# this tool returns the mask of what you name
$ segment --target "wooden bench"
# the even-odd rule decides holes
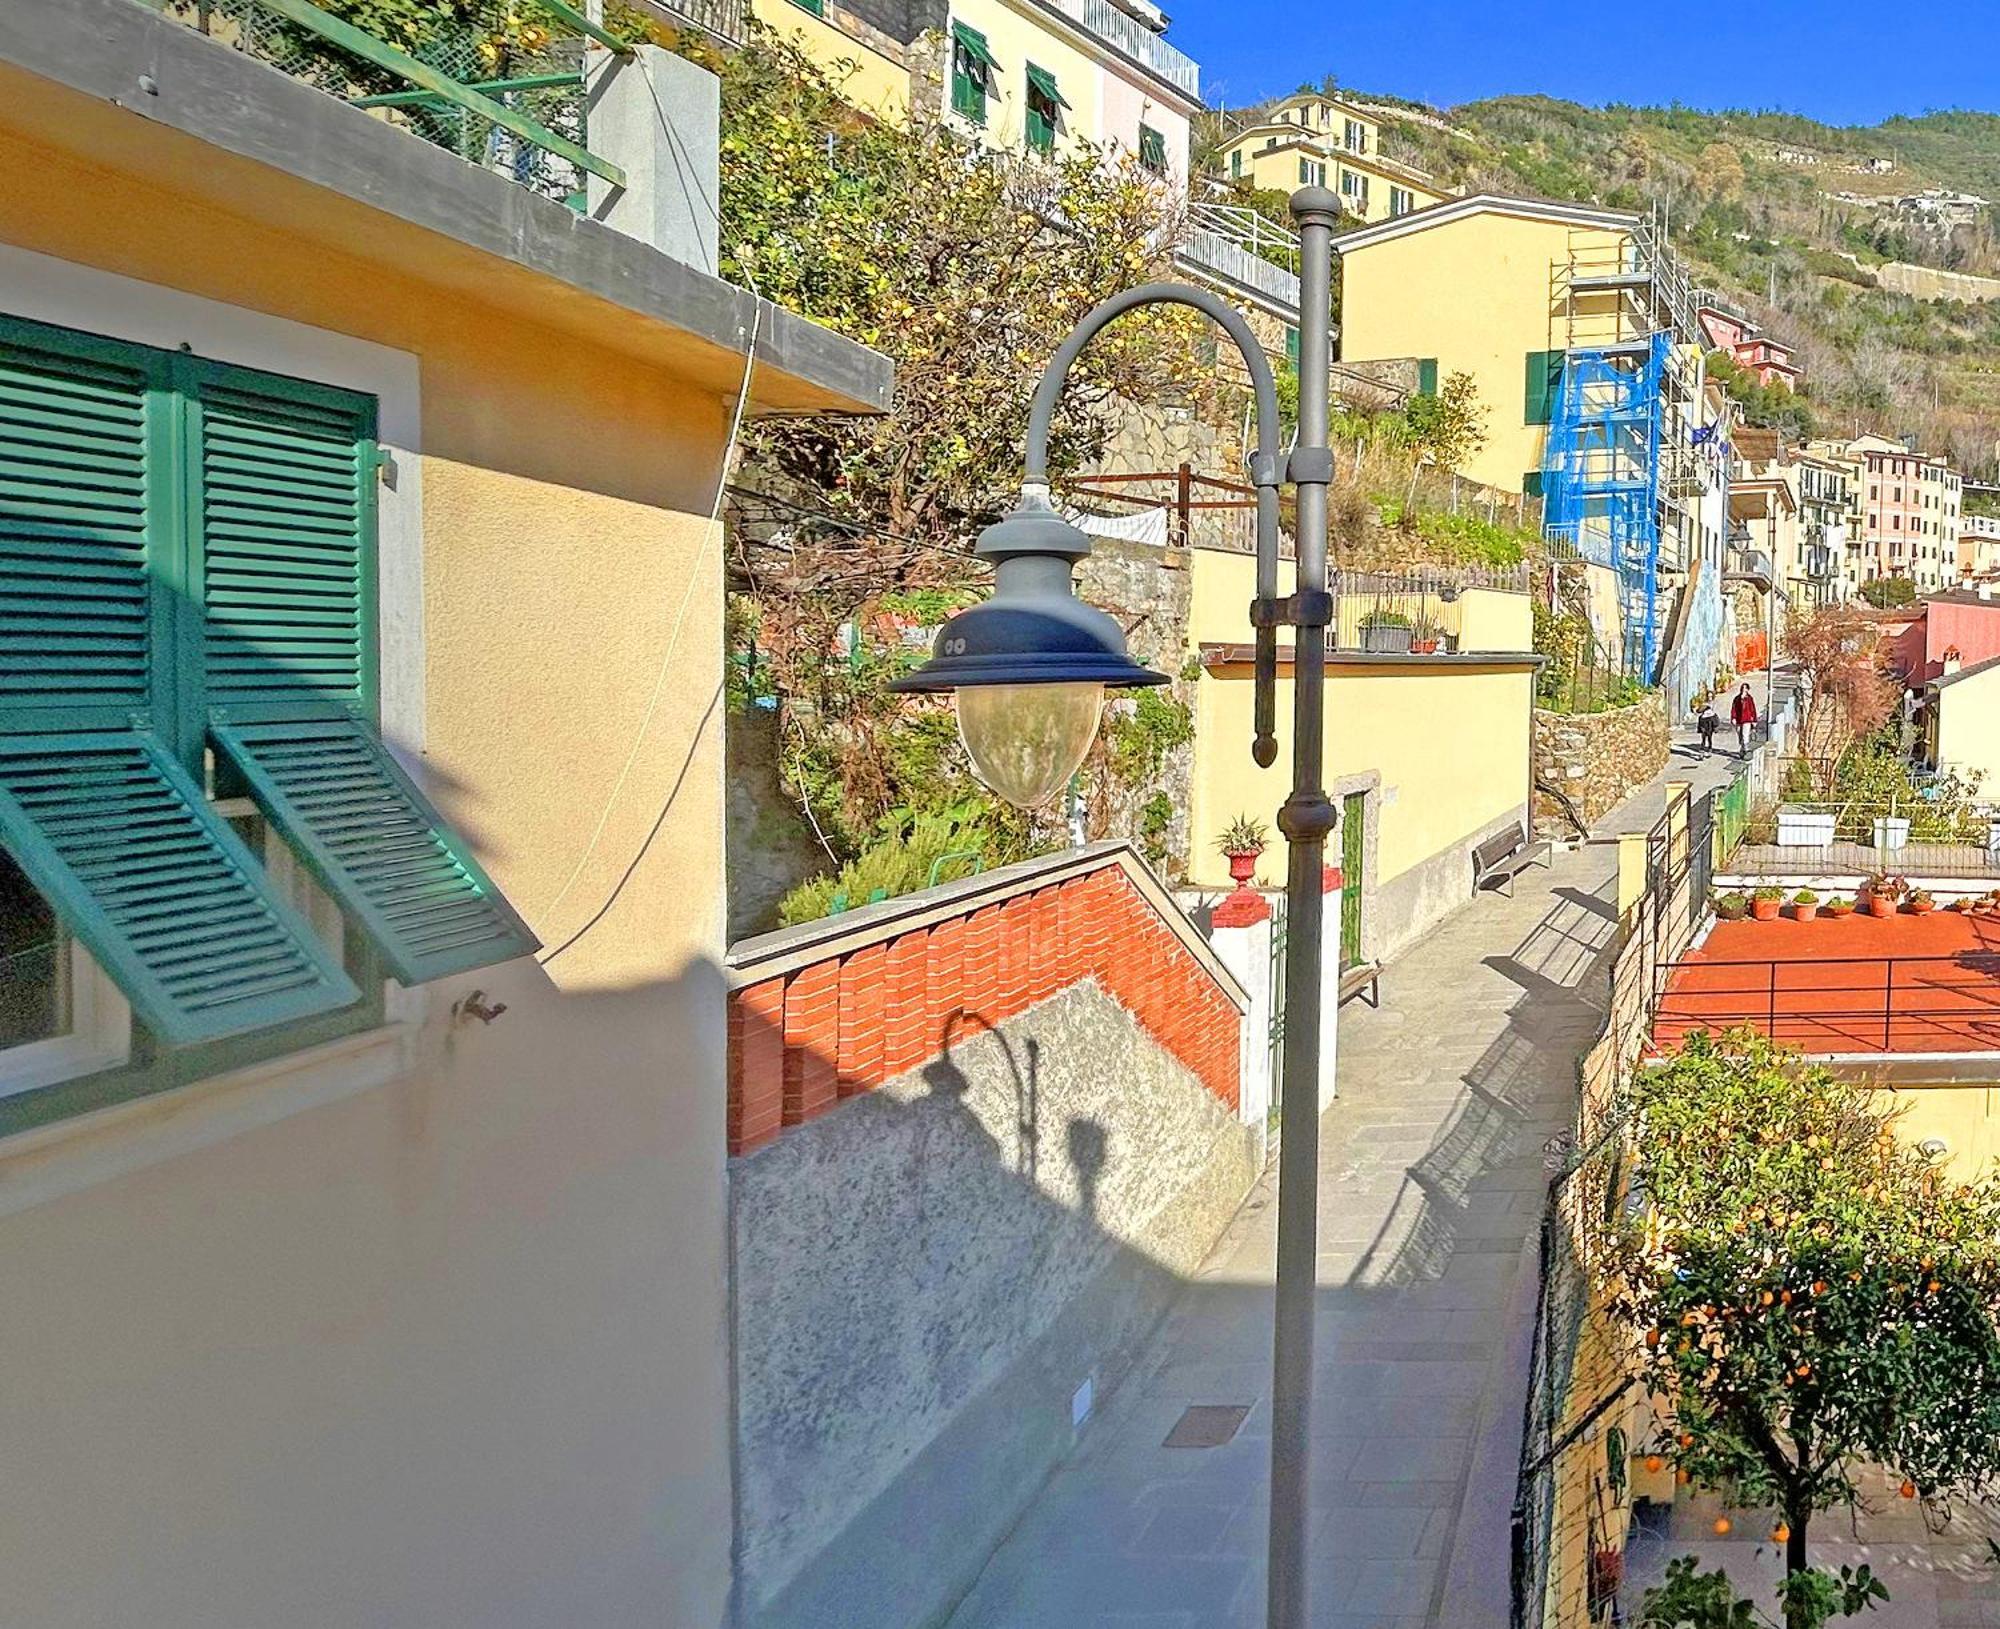
[[[1379,962],[1370,961],[1353,964],[1341,971],[1337,999],[1341,1005],[1365,989],[1369,991],[1369,1004],[1374,1007],[1380,1007],[1379,981],[1382,967]]]
[[[1492,884],[1505,883],[1508,895],[1512,894],[1512,878],[1530,864],[1540,864],[1546,868],[1552,864],[1552,845],[1547,840],[1532,840],[1522,828],[1511,828],[1491,836],[1474,847],[1472,854],[1475,893]]]

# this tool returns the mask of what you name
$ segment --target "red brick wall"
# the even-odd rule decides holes
[[[1093,978],[1226,1105],[1237,1106],[1240,1014],[1230,997],[1116,863],[1098,870],[977,907],[959,915],[733,991],[729,1002],[729,1153],[745,1154],[774,1139],[785,1126],[800,1124],[937,1056],[953,1040],[993,1027],[1086,978]]]

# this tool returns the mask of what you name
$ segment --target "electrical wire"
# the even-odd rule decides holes
[[[590,837],[566,880],[541,914],[552,915],[570,893],[594,855],[640,755],[658,709],[707,555],[720,538],[722,506],[730,485],[729,475],[741,448],[741,430],[747,410],[765,301],[746,269],[743,278],[753,298],[752,319],[744,348],[742,373],[701,545],[690,565],[688,582],[663,651],[652,689],[625,760],[610,789]],[[537,960],[545,967],[603,919],[661,827],[687,772],[686,762],[644,840],[609,895],[577,931]],[[659,128],[676,151],[684,178],[699,174],[670,122],[645,57],[637,56],[637,62],[648,86]],[[689,195],[700,199],[721,232],[723,225],[717,200],[689,182]],[[697,741],[713,709],[713,702],[694,735]]]

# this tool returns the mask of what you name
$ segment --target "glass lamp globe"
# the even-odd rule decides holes
[[[977,684],[960,686],[954,696],[961,739],[981,780],[999,796],[1017,807],[1032,808],[1047,804],[1064,790],[1088,751],[1098,728],[1105,686],[1099,681]]]

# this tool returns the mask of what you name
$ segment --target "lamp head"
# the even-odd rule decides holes
[[[1128,656],[1123,632],[1112,617],[1075,599],[1072,578],[1075,562],[1090,553],[1089,538],[1049,508],[1030,503],[983,531],[974,551],[996,565],[993,597],[954,616],[939,631],[929,663],[889,685],[896,692],[954,692],[962,739],[982,780],[1004,799],[1026,808],[1045,803],[1060,792],[1080,764],[1096,733],[1104,689],[1165,684],[1167,676],[1137,665]]]

